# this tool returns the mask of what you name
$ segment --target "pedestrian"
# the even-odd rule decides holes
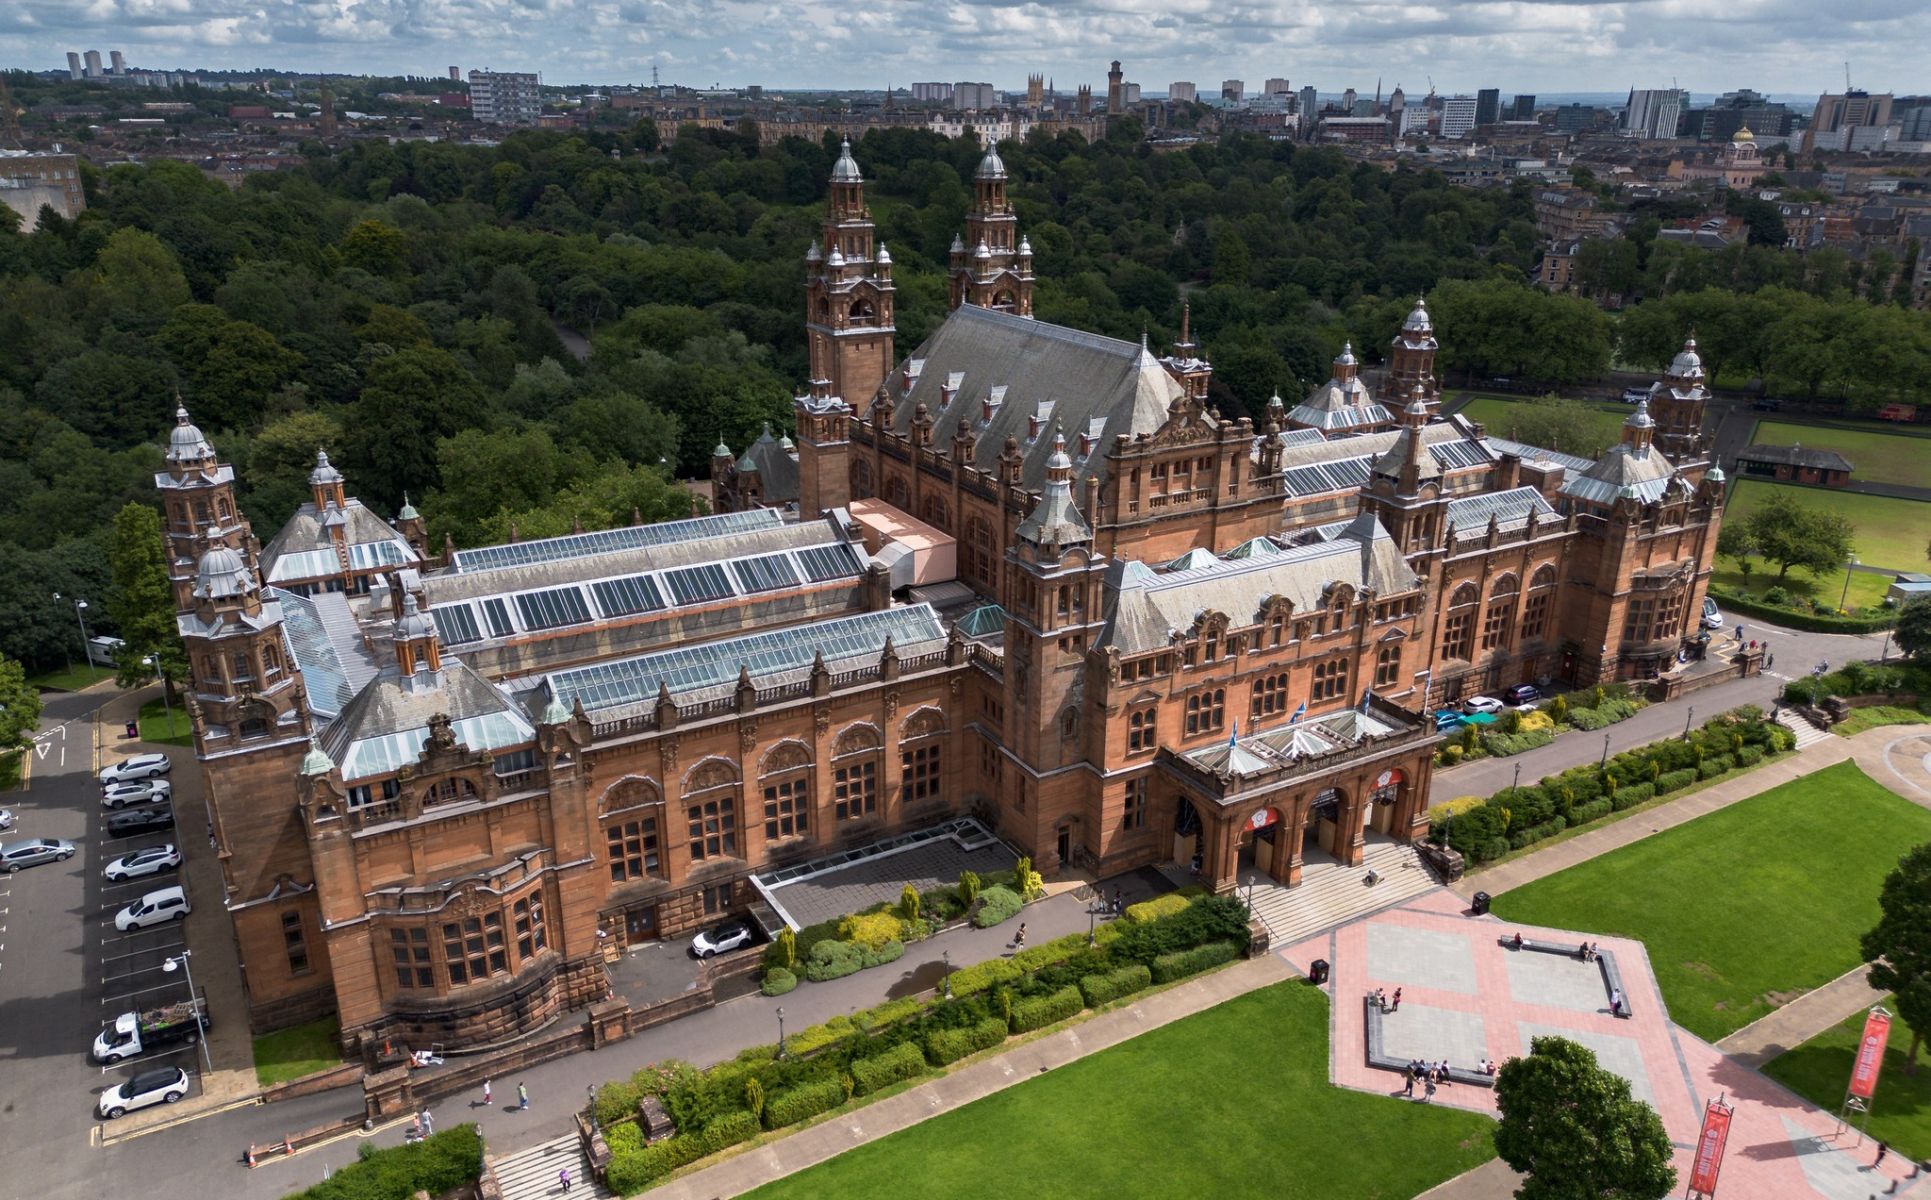
[[[1766,668],[1774,666],[1774,654],[1767,654],[1765,664]]]
[[[434,1132],[433,1125],[433,1115],[426,1106],[420,1113],[420,1123],[422,1128],[423,1136],[428,1137],[433,1136]]]
[[[570,1190],[572,1181],[569,1169],[566,1165],[559,1171],[559,1182],[562,1191],[567,1194]]]
[[[1437,1085],[1432,1077],[1425,1082],[1425,1099],[1431,1102],[1434,1097],[1437,1089]]]
[[[490,1080],[486,1078],[482,1083],[481,1087],[482,1093],[482,1106],[489,1107],[492,1102],[492,1085]]]
[[[1610,1004],[1612,1016],[1620,1017],[1622,1015],[1623,995],[1619,988],[1611,992]]]
[[[423,1137],[422,1122],[422,1116],[418,1115],[412,1118],[411,1126],[405,1135],[405,1141],[410,1142],[420,1141]]]
[[[1872,1165],[1874,1171],[1884,1161],[1888,1154],[1888,1143],[1884,1141],[1880,1140],[1878,1144],[1877,1153]]]
[[[1402,989],[1399,986],[1393,993],[1390,1012],[1398,1012],[1402,996]]]
[[[1112,913],[1117,916],[1123,912],[1124,903],[1123,900],[1123,889],[1116,887],[1112,902]]]
[[[1736,638],[1739,642],[1743,642],[1744,628],[1743,624],[1739,623],[1736,627]]]
[[[1026,925],[1023,921],[1018,928],[1015,934],[1012,945],[1014,950],[1023,949],[1025,941],[1026,931]]]
[[[1403,1096],[1409,1098],[1413,1097],[1416,1078],[1412,1065],[1405,1073],[1405,1084]]]
[[[527,1111],[529,1107],[529,1095],[527,1087],[525,1083],[519,1082],[517,1086],[518,1102],[517,1111]]]

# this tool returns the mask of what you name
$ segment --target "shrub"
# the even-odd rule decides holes
[[[883,948],[888,942],[900,939],[903,931],[900,919],[889,911],[845,916],[840,925],[840,940],[853,943],[874,952]]]
[[[936,1001],[921,997],[913,996],[884,1003],[853,1015],[853,1023],[866,1032],[873,1033],[901,1022],[930,1008]]]
[[[926,1053],[931,1062],[940,1066],[948,1065],[972,1054],[1001,1044],[1008,1037],[1008,1022],[1004,1017],[992,1016],[962,1028],[938,1030],[929,1035],[926,1041]]]
[[[1698,767],[1699,774],[1706,780],[1722,774],[1734,768],[1737,762],[1733,755],[1726,754],[1708,756]]]
[[[1031,972],[1065,962],[1087,950],[1085,934],[1075,933],[1066,935],[1016,953],[1011,961],[1022,972]]]
[[[1541,730],[1548,730],[1553,731],[1556,721],[1548,712],[1538,710],[1530,713],[1521,714],[1520,731],[1531,732]]]
[[[1475,857],[1482,844],[1503,835],[1503,816],[1500,806],[1485,804],[1447,820],[1444,834],[1447,844],[1467,856]]]
[[[813,946],[805,967],[806,978],[814,982],[823,982],[855,973],[864,967],[857,945],[841,941],[823,941]]]
[[[1232,898],[1208,896],[1198,899],[1184,911],[1152,922],[1115,925],[1120,931],[1108,949],[1109,955],[1118,963],[1141,962],[1150,964],[1159,956],[1214,941],[1225,940],[1244,943],[1248,937],[1248,914],[1245,906]]]
[[[614,1081],[603,1084],[598,1088],[593,1101],[593,1113],[598,1125],[608,1128],[633,1119],[638,1115],[641,1096],[640,1090],[634,1085],[625,1081]]]
[[[1665,794],[1680,790],[1696,782],[1698,773],[1694,767],[1665,772],[1657,777],[1654,787],[1657,794]]]
[[[1172,915],[1184,910],[1191,902],[1189,898],[1169,893],[1159,897],[1127,906],[1124,914],[1127,920],[1138,922],[1145,922]]]
[[[1614,793],[1612,806],[1615,811],[1622,811],[1652,798],[1655,793],[1654,785],[1649,783],[1641,783],[1617,789]]]
[[[972,924],[978,928],[987,928],[1003,922],[1015,916],[1024,904],[1017,892],[1005,887],[993,886],[985,889],[979,896],[979,906],[972,916]]]
[[[1540,729],[1515,733],[1490,733],[1483,736],[1482,743],[1488,754],[1499,757],[1510,756],[1547,745],[1555,739],[1553,729]]]
[[[828,1111],[843,1103],[847,1099],[842,1081],[834,1077],[795,1086],[773,1096],[766,1102],[763,1122],[766,1128],[775,1129],[794,1124]]]
[[[788,1036],[785,1041],[788,1052],[794,1056],[805,1056],[853,1036],[859,1032],[850,1016],[838,1015],[819,1025],[812,1026],[800,1033]]]
[[[1764,756],[1764,752],[1762,748],[1755,746],[1745,746],[1736,753],[1737,765],[1747,767],[1754,766],[1761,762]]]
[[[1568,723],[1577,729],[1591,731],[1602,729],[1612,722],[1610,718],[1595,709],[1584,707],[1573,707],[1568,714]]]
[[[1218,941],[1204,944],[1187,950],[1160,956],[1152,963],[1150,974],[1152,982],[1164,984],[1178,980],[1233,960],[1239,956],[1240,947],[1232,942]]]
[[[610,1190],[621,1196],[633,1195],[646,1189],[657,1177],[646,1163],[643,1146],[621,1153],[614,1153],[606,1169],[606,1182]]]
[[[482,1173],[482,1143],[474,1124],[464,1124],[442,1131],[420,1142],[359,1153],[357,1161],[335,1172],[330,1178],[294,1195],[306,1200],[400,1200],[422,1190],[436,1195],[474,1184]]]
[[[1147,964],[1135,963],[1102,974],[1096,973],[1083,976],[1078,985],[1087,1006],[1095,1008],[1148,987],[1152,981],[1151,970]]]
[[[1502,857],[1509,852],[1509,841],[1504,837],[1497,836],[1487,841],[1478,849],[1476,857],[1480,861],[1492,861]]]
[[[958,894],[965,907],[969,910],[981,889],[981,881],[979,876],[971,870],[962,870],[960,876],[958,884]]]
[[[1469,811],[1486,803],[1485,798],[1471,795],[1458,797],[1430,807],[1427,811],[1427,818],[1434,824],[1440,824],[1448,819]]]
[[[914,1042],[905,1042],[881,1054],[853,1061],[850,1066],[850,1073],[856,1084],[857,1094],[870,1094],[897,1082],[917,1077],[926,1071],[927,1066],[922,1048]]]
[[[1791,595],[1786,589],[1779,585],[1773,585],[1764,592],[1762,596],[1763,602],[1771,605],[1782,606],[1788,606],[1791,602]]]
[[[995,957],[954,972],[950,978],[953,994],[958,997],[973,995],[999,985],[1017,980],[1024,972],[1010,960]]]
[[[770,997],[781,996],[795,989],[798,985],[798,977],[791,971],[776,966],[767,970],[760,985],[760,990],[763,995]]]
[[[1045,995],[1017,1001],[1013,1004],[1010,1019],[1011,1031],[1016,1034],[1038,1029],[1075,1015],[1084,1008],[1084,999],[1078,986],[1067,986]]]
[[[642,1130],[634,1120],[626,1120],[614,1125],[601,1124],[605,1134],[606,1145],[614,1155],[633,1152],[641,1149],[644,1145]]]
[[[1548,713],[1556,723],[1562,723],[1566,721],[1569,713],[1569,705],[1566,697],[1558,695],[1551,702],[1548,709]]]
[[[1603,798],[1575,806],[1571,815],[1571,826],[1579,826],[1599,819],[1607,815],[1612,811],[1613,803],[1611,799]]]
[[[917,921],[921,916],[922,899],[919,893],[912,884],[908,883],[903,886],[898,907],[898,916],[907,921]]]

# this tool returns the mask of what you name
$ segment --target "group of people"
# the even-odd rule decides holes
[[[1438,1086],[1448,1086],[1450,1082],[1450,1067],[1446,1059],[1431,1063],[1425,1060],[1410,1060],[1404,1071],[1405,1081],[1402,1096],[1412,1098],[1418,1083],[1424,1087],[1425,1098],[1432,1099]],[[1481,1074],[1492,1077],[1497,1074],[1498,1066],[1493,1060],[1483,1057],[1477,1069]]]
[[[1390,998],[1383,988],[1377,988],[1374,993],[1373,998],[1380,1012],[1387,1013],[1398,1011],[1402,996],[1402,989],[1398,986]]]

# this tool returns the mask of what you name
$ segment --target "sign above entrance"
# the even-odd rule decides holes
[[[1276,809],[1268,807],[1257,811],[1247,822],[1247,829],[1252,830],[1259,830],[1276,824],[1280,820],[1280,815]]]
[[[1389,769],[1380,773],[1375,782],[1376,789],[1383,789],[1403,782],[1405,777],[1402,771],[1398,769]]]

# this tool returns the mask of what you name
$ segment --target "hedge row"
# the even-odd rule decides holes
[[[917,1043],[905,1042],[879,1055],[852,1061],[850,1069],[858,1094],[870,1094],[898,1082],[914,1078],[925,1073],[927,1066],[923,1049]]]
[[[640,1191],[676,1169],[750,1139],[762,1131],[759,1119],[748,1111],[737,1111],[720,1117],[695,1134],[679,1134],[623,1155],[613,1155],[607,1169],[607,1182],[612,1190],[626,1195]]]
[[[1014,1034],[1029,1032],[1071,1017],[1086,1007],[1081,991],[1077,986],[1069,985],[1047,995],[1022,1000],[1012,1005],[1010,1027]]]
[[[985,889],[979,896],[979,908],[972,914],[971,923],[978,928],[985,928],[1004,922],[1017,914],[1023,905],[1023,901],[1017,892],[1004,887],[994,886]]]
[[[903,956],[905,944],[894,939],[886,942],[881,949],[874,950],[864,944],[834,940],[822,941],[813,946],[805,966],[805,977],[814,982],[822,982],[843,977],[864,969],[892,962]]]
[[[1187,950],[1161,955],[1153,961],[1150,974],[1153,982],[1162,984],[1181,979],[1233,960],[1239,956],[1241,948],[1232,942],[1213,942]]]
[[[946,1066],[979,1051],[999,1045],[1010,1035],[1007,1019],[995,1016],[962,1028],[938,1030],[928,1036],[926,1043],[926,1055],[935,1066]]]
[[[1150,986],[1152,981],[1151,970],[1147,964],[1135,963],[1109,972],[1089,974],[1080,978],[1079,987],[1088,1007],[1095,1008]]]
[[[1191,902],[1190,898],[1174,893],[1168,893],[1152,899],[1127,906],[1124,915],[1129,921],[1140,922],[1150,921],[1162,917],[1172,915],[1185,909]]]
[[[291,1196],[288,1200],[404,1200],[422,1190],[437,1195],[475,1184],[482,1172],[482,1143],[474,1124],[464,1124],[442,1131],[420,1142],[376,1150],[335,1172],[331,1177]]]
[[[1814,632],[1858,634],[1890,628],[1896,624],[1897,615],[1895,611],[1867,617],[1832,617],[1764,603],[1755,598],[1712,585],[1708,590],[1724,609],[1772,621],[1781,626]]]
[[[767,1100],[763,1111],[763,1123],[766,1128],[775,1129],[800,1122],[835,1108],[847,1098],[842,1081],[834,1078],[792,1087]]]

